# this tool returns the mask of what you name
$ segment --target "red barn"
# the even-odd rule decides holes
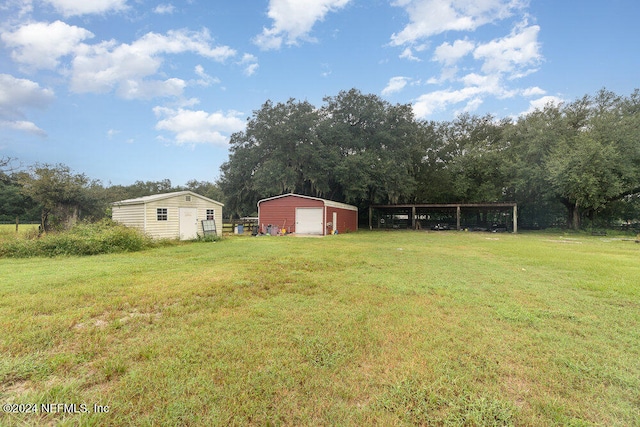
[[[258,203],[258,212],[260,231],[266,233],[269,226],[276,231],[284,229],[289,233],[320,235],[326,235],[334,232],[343,233],[357,230],[358,224],[358,209],[354,206],[319,198],[290,193],[261,200]]]

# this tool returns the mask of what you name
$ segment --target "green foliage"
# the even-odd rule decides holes
[[[570,103],[546,106],[514,120],[464,114],[449,122],[420,122],[415,120],[410,105],[392,105],[374,95],[365,95],[354,89],[325,98],[322,108],[315,108],[306,102],[266,103],[252,117],[245,132],[236,133],[231,139],[231,156],[222,167],[221,187],[227,196],[226,205],[235,216],[254,214],[256,202],[262,198],[288,192],[294,192],[347,202],[366,208],[369,204],[409,202],[425,203],[514,201],[519,204],[520,222],[525,227],[546,227],[564,224],[577,228],[585,217],[592,223],[594,216],[612,218],[619,209],[610,208],[622,200],[640,192],[640,143],[637,130],[640,125],[640,91],[624,98],[602,89],[596,96],[586,96]],[[640,220],[640,212],[634,203],[623,204],[625,219]]]
[[[18,174],[18,181],[21,187],[21,192],[39,205],[41,209],[41,226],[44,231],[50,231],[52,222],[59,228],[67,228],[75,223],[79,218],[81,211],[85,209],[89,211],[97,205],[92,189],[100,186],[99,181],[91,180],[84,174],[74,174],[68,166],[60,164],[54,166],[46,164],[37,164],[31,167],[29,171]]]
[[[21,192],[21,187],[13,180],[9,176],[4,180],[0,179],[0,221],[7,222],[14,222],[17,216],[21,222],[30,221],[40,221],[40,215],[38,207],[39,206]]]
[[[0,240],[0,257],[11,257],[16,258],[31,257],[76,256],[139,251],[154,246],[154,241],[137,230],[114,223],[110,220],[104,220],[97,223],[82,223],[65,232],[52,232],[38,238],[18,237]]]
[[[354,89],[324,99],[325,105],[319,110],[307,102],[299,102],[292,99],[285,103],[274,104],[269,100],[249,120],[246,130],[232,135],[229,161],[222,165],[220,186],[227,196],[225,207],[234,215],[254,214],[258,199],[290,192],[321,197],[356,204],[398,202],[411,196],[416,182],[412,174],[412,149],[418,129],[410,105],[392,105],[374,95],[365,95]]]
[[[211,233],[211,234],[204,235],[198,234],[197,237],[196,241],[199,242],[217,242],[223,239],[222,238],[222,237],[216,234]]]
[[[392,105],[375,95],[365,95],[353,89],[324,99],[326,104],[323,108],[323,121],[320,126],[320,137],[332,152],[339,153],[332,173],[335,178],[333,194],[343,201],[363,206],[373,203],[396,203],[407,200],[414,192],[415,180],[412,174],[411,149],[417,137],[418,128],[410,105]]]
[[[224,196],[220,187],[216,184],[211,182],[205,181],[190,180],[185,185],[184,189],[189,190],[206,197],[216,201],[220,201],[224,200]]]
[[[325,173],[330,167],[323,158],[323,148],[317,134],[317,127],[320,116],[317,110],[307,102],[299,102],[291,99],[287,102],[274,104],[268,100],[259,111],[255,111],[244,132],[235,133],[231,137],[230,160],[221,166],[222,175],[220,185],[224,193],[228,195],[225,206],[232,215],[252,214],[256,209],[256,203],[261,198],[288,192],[319,195],[328,189],[329,176]]]
[[[172,191],[190,190],[214,200],[223,200],[224,196],[218,185],[212,182],[191,180],[184,186],[173,187],[170,180],[150,181],[137,181],[131,185],[104,186],[100,181],[89,179],[85,174],[76,174],[67,166],[60,164],[54,165],[36,164],[21,172],[15,172],[16,168],[11,167],[11,159],[0,157],[0,222],[14,222],[17,216],[21,223],[29,221],[40,221],[47,231],[67,229],[79,221],[95,221],[111,217],[110,203],[117,201]]]

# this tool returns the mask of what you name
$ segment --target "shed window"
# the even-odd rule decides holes
[[[215,220],[215,210],[213,209],[207,209],[206,212],[206,219],[209,220]]]
[[[189,202],[191,201],[191,197],[192,196],[188,195],[186,196],[185,197],[185,201]]]
[[[167,221],[168,219],[168,217],[167,208],[157,208],[157,220],[160,221]]]

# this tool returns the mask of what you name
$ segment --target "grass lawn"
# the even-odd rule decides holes
[[[231,237],[217,243],[194,243],[120,255],[0,260],[0,402],[10,410],[28,409],[17,404],[37,404],[38,413],[12,414],[0,411],[0,425],[230,425],[575,425],[640,425],[640,245],[630,241],[591,236],[552,234],[499,234],[452,232],[361,232],[317,239],[288,237]],[[99,404],[107,412],[93,412]]]

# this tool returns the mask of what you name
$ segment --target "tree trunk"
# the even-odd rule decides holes
[[[573,206],[572,211],[572,228],[576,231],[580,229],[580,212],[578,204],[577,203]]]
[[[66,217],[67,216],[65,220],[66,224],[66,229],[70,229],[75,225],[77,224],[79,216],[79,208],[76,206],[70,206],[72,207],[67,207],[67,211],[65,213]]]
[[[41,234],[47,231],[48,225],[48,211],[47,211],[43,209],[41,212],[41,223],[39,229],[39,234]]]
[[[579,206],[577,202],[572,202],[567,199],[563,198],[559,201],[567,208],[567,228],[577,230],[579,230],[581,224],[580,218],[581,218]]]

